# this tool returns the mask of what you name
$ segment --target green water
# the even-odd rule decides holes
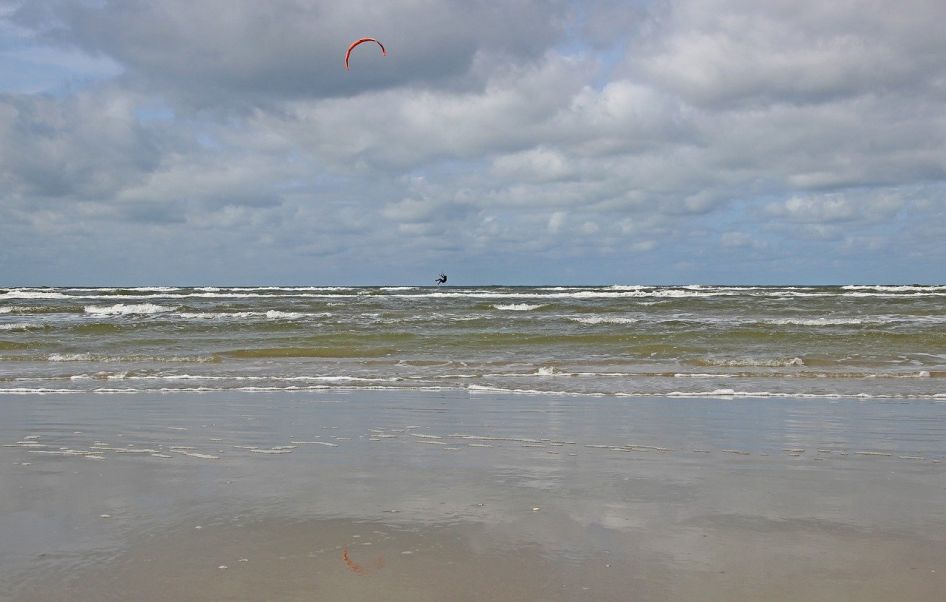
[[[296,390],[342,388],[456,389],[613,395],[789,396],[946,399],[946,286],[726,287],[702,286],[673,287],[611,286],[603,287],[295,287],[16,288],[0,293],[0,390],[25,393],[130,392],[173,390]]]

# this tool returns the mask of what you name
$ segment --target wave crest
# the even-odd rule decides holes
[[[150,315],[172,311],[176,308],[166,306],[148,303],[138,304],[124,304],[120,303],[109,306],[101,306],[89,305],[84,308],[86,313],[94,315]]]

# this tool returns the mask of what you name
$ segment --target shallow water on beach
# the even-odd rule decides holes
[[[843,397],[946,400],[946,286],[849,286],[823,287],[618,286],[594,287],[255,287],[22,288],[0,289],[0,392],[27,394],[120,393],[167,391],[307,391],[351,389],[458,390],[620,396],[796,397],[830,398]]]
[[[598,397],[455,391],[345,391],[284,393],[152,393],[0,396],[0,600],[255,600],[259,599],[522,600],[938,600],[946,587],[946,420],[940,403],[926,400]]]

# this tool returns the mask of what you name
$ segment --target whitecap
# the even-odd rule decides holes
[[[568,316],[568,319],[572,321],[590,325],[605,324],[631,324],[639,322],[641,321],[639,319],[616,316],[594,315],[590,315],[586,316]]]
[[[287,312],[275,310],[270,310],[265,312],[260,311],[254,312],[250,311],[236,312],[181,312],[174,314],[177,317],[186,320],[241,320],[259,318],[274,320],[300,320],[305,319],[330,317],[334,314],[327,312],[310,313],[294,312]]]
[[[13,331],[21,331],[41,329],[45,328],[47,325],[40,323],[30,323],[24,322],[22,323],[18,323],[0,324],[0,330]]]
[[[785,318],[766,320],[762,323],[776,325],[824,326],[857,325],[885,323],[883,320],[874,319],[852,318],[825,318],[810,318],[806,319],[798,318]]]
[[[703,364],[726,367],[776,367],[805,366],[804,359],[797,357],[791,358],[762,358],[716,359],[706,359],[702,360]]]
[[[0,390],[4,394],[29,395],[64,394],[79,393],[85,392],[80,389],[51,388],[39,387],[35,388],[17,387],[15,388],[4,388]]]
[[[109,306],[100,306],[90,305],[83,307],[86,313],[94,315],[148,315],[171,311],[175,308],[148,303],[138,304],[128,304],[120,303]]]
[[[566,391],[544,390],[494,387],[496,386],[471,384],[466,386],[466,390],[472,393],[476,393],[480,392],[487,393],[498,393],[534,395],[552,395],[567,396],[598,397],[604,396],[607,394],[596,392],[580,392]],[[627,396],[624,394],[616,393],[615,396]]]
[[[47,358],[48,361],[57,362],[82,361],[92,361],[93,357],[90,353],[52,353]]]
[[[734,374],[710,373],[674,373],[673,376],[675,378],[735,378],[738,376]]]
[[[493,309],[508,311],[528,311],[538,309],[545,306],[541,304],[532,305],[532,304],[521,303],[519,304],[511,304],[501,305],[503,304],[493,305]]]
[[[0,299],[65,299],[70,296],[57,292],[40,291],[15,289],[4,293],[0,294]]]
[[[942,291],[946,290],[946,286],[942,285],[846,285],[841,287],[843,290],[856,291],[900,292],[925,292]]]
[[[269,310],[265,312],[266,318],[271,319],[282,319],[295,320],[305,318],[308,314],[297,312],[287,312],[275,310]]]

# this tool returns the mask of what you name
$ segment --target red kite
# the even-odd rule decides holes
[[[378,40],[369,37],[365,37],[357,40],[349,46],[345,55],[345,66],[346,70],[349,70],[349,60],[353,49],[357,46],[365,42],[375,42],[381,49],[383,56],[386,56],[386,51],[384,47]]]

